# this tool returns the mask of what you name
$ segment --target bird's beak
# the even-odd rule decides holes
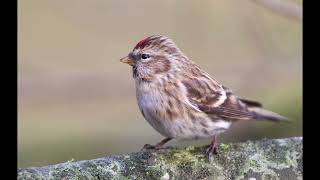
[[[121,57],[120,62],[126,63],[132,66],[136,65],[135,64],[134,60],[132,59],[128,56],[122,58]]]

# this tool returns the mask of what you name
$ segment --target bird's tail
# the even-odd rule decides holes
[[[264,109],[260,107],[250,107],[249,110],[254,113],[255,119],[258,120],[269,120],[277,122],[282,121],[288,121],[290,120],[286,117],[280,115],[271,111]]]

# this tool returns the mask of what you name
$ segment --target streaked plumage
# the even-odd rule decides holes
[[[166,138],[163,142],[159,143],[155,146],[147,145],[146,148],[161,148],[163,144],[173,138],[178,139],[188,139],[213,137],[216,139],[217,135],[227,130],[233,122],[240,120],[269,120],[278,121],[286,118],[267,110],[262,109],[262,105],[258,102],[253,101],[240,98],[233,94],[231,90],[225,87],[203,70],[185,56],[172,40],[164,36],[156,35],[145,38],[137,44],[127,57],[121,59],[121,61],[130,64],[133,68],[133,76],[135,80],[137,101],[141,112],[150,125]],[[213,142],[209,149],[209,154],[216,150],[216,142]]]

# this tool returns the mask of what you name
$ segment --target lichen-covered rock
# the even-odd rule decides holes
[[[178,180],[193,179],[208,179],[212,180],[229,179],[250,179],[254,180],[267,179],[291,179],[302,179],[302,137],[294,137],[292,138],[254,141],[250,141],[239,143],[221,144],[219,151],[212,162],[208,162],[204,154],[206,147],[188,147],[184,149],[174,149],[133,153],[126,155],[120,155],[84,161],[70,162],[44,167],[37,167],[18,169],[18,179],[63,179],[86,180],[97,179],[101,180],[108,179],[123,180],[130,179],[151,179],[168,180],[174,179]]]

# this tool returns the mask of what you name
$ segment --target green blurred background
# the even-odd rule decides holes
[[[127,54],[140,39],[153,34],[161,34],[171,37],[185,53],[191,59],[240,96],[261,101],[269,109],[291,118],[292,123],[253,122],[237,123],[222,138],[223,142],[243,141],[247,139],[276,138],[302,135],[302,28],[301,23],[275,14],[249,0],[238,1],[232,0],[204,0],[200,1],[188,0],[181,1],[165,0],[160,1],[150,0],[34,0],[18,0],[18,166],[22,167],[55,164],[73,159],[80,160],[96,158],[108,155],[138,151],[146,143],[155,143],[163,138],[143,119],[136,103],[135,91],[131,68],[127,65],[120,63],[119,59]],[[183,146],[187,144],[206,144],[209,140],[172,142],[169,145]],[[295,1],[300,5],[302,1]]]

